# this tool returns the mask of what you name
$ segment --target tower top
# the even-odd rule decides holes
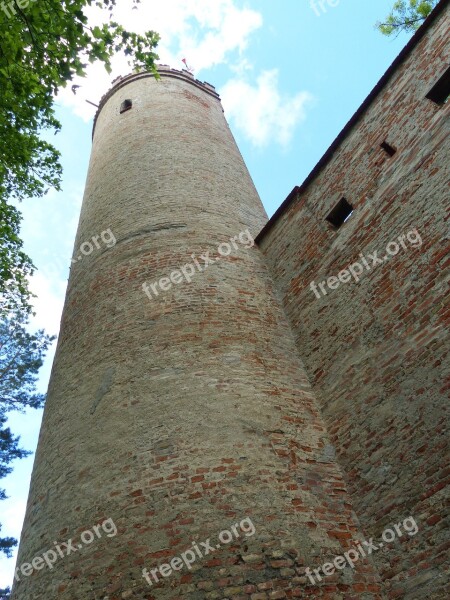
[[[216,92],[215,87],[207,82],[202,82],[195,78],[193,74],[186,69],[178,70],[164,64],[157,64],[157,71],[161,78],[165,77],[169,77],[183,80],[207,93],[220,101],[220,95]],[[94,118],[93,129],[94,134],[97,119],[103,107],[106,103],[117,91],[131,82],[141,79],[155,76],[154,72],[145,71],[136,73],[132,73],[125,76],[118,76],[113,82],[112,86],[101,99],[96,113]]]

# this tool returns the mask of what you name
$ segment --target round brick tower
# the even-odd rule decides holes
[[[370,563],[363,561],[330,577],[312,579],[304,572],[345,551],[358,534],[345,488],[290,330],[258,248],[251,243],[267,217],[224,116],[215,88],[195,80],[191,74],[161,67],[159,81],[147,72],[121,78],[102,100],[96,119],[92,153],[58,343],[36,457],[13,590],[13,600],[232,599],[270,599],[313,596],[317,598],[380,597]]]

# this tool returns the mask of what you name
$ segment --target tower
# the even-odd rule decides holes
[[[13,590],[13,600],[219,599],[224,598],[259,600],[307,596],[337,598],[363,592],[367,598],[382,598],[370,562],[363,560],[328,574],[307,574],[355,545],[359,535],[343,480],[288,325],[262,257],[252,241],[266,221],[265,212],[224,117],[218,95],[212,86],[198,82],[187,72],[160,67],[160,80],[146,72],[119,79],[102,100],[95,122],[92,153],[58,343],[34,468]]]

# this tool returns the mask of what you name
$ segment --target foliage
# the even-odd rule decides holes
[[[98,27],[88,27],[87,9],[95,7],[106,9],[111,17],[117,0],[29,0],[25,8],[18,7],[25,2],[0,2],[0,198],[22,198],[43,195],[50,186],[59,189],[61,173],[58,150],[41,138],[41,132],[47,129],[58,131],[61,127],[54,114],[54,95],[77,75],[84,76],[88,62],[100,61],[111,71],[111,57],[120,51],[129,57],[136,68],[155,70],[154,62],[157,57],[154,50],[159,38],[155,32],[149,31],[143,35],[130,32],[113,20]],[[132,0],[136,5],[141,0]]]
[[[31,294],[28,287],[28,278],[35,270],[30,258],[22,250],[23,243],[19,236],[21,217],[20,212],[14,207],[8,204],[5,199],[0,197],[0,318],[12,311],[21,309],[25,314],[31,312],[30,301]]]
[[[35,392],[38,371],[43,363],[43,358],[49,346],[56,337],[45,334],[42,329],[32,335],[26,329],[26,317],[19,313],[0,321],[0,411],[19,410],[23,411],[26,407],[37,408],[43,407],[44,396]]]
[[[0,479],[4,477],[12,471],[12,467],[8,465],[12,460],[24,457],[31,453],[18,447],[19,438],[13,436],[9,428],[5,428],[4,425],[7,419],[3,409],[0,408]],[[17,546],[17,542],[13,537],[0,538],[0,552],[3,552],[7,557],[11,557],[13,547]],[[6,497],[5,491],[0,488],[0,500],[4,500]]]
[[[395,33],[397,34],[403,31],[408,32],[412,32],[416,31],[440,0],[397,0],[395,3],[391,12],[383,23],[381,22],[377,23],[377,27],[384,35],[389,36]]]
[[[4,589],[0,589],[0,600],[9,600],[10,598],[11,591],[9,587],[8,587]]]
[[[15,410],[23,411],[26,407],[39,408],[44,404],[45,396],[36,392],[37,373],[43,363],[43,358],[54,337],[48,336],[41,330],[33,334],[29,333],[26,329],[27,322],[22,310],[0,321],[0,480],[12,471],[10,464],[13,460],[27,456],[29,452],[19,448],[19,438],[14,436],[9,428],[5,427],[8,411]],[[18,542],[13,538],[0,538],[0,551],[10,556],[11,550]],[[6,499],[5,491],[0,488],[0,500]]]

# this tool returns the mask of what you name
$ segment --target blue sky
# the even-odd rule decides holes
[[[404,33],[394,40],[383,37],[374,27],[375,22],[387,15],[395,0],[333,0],[334,7],[324,0],[325,11],[313,9],[310,0],[151,0],[143,0],[138,10],[131,10],[130,0],[118,0],[117,19],[130,29],[139,30],[154,29],[162,35],[159,51],[162,62],[181,69],[185,57],[198,79],[212,83],[222,96],[226,116],[269,216],[273,213],[295,185],[302,182],[408,40]],[[64,170],[63,189],[59,194],[51,190],[44,199],[30,199],[21,204],[23,215],[22,234],[26,251],[39,268],[31,283],[37,295],[32,329],[45,328],[47,332],[57,334],[90,152],[93,109],[85,100],[97,103],[115,77],[130,71],[122,57],[117,57],[112,75],[107,75],[99,65],[92,66],[75,97],[68,88],[57,98],[57,113],[63,125],[60,135],[50,137],[61,152]],[[0,482],[10,498],[0,504],[1,536],[20,536],[33,460],[31,456],[13,464],[14,472]],[[8,422],[14,432],[21,435],[22,446],[33,451],[36,447],[42,411],[30,411],[25,414],[12,414]],[[15,559],[0,559],[0,587],[11,584]],[[46,391],[54,352],[54,345],[41,371],[39,385],[41,391]],[[92,10],[92,23],[102,19],[97,10]]]

